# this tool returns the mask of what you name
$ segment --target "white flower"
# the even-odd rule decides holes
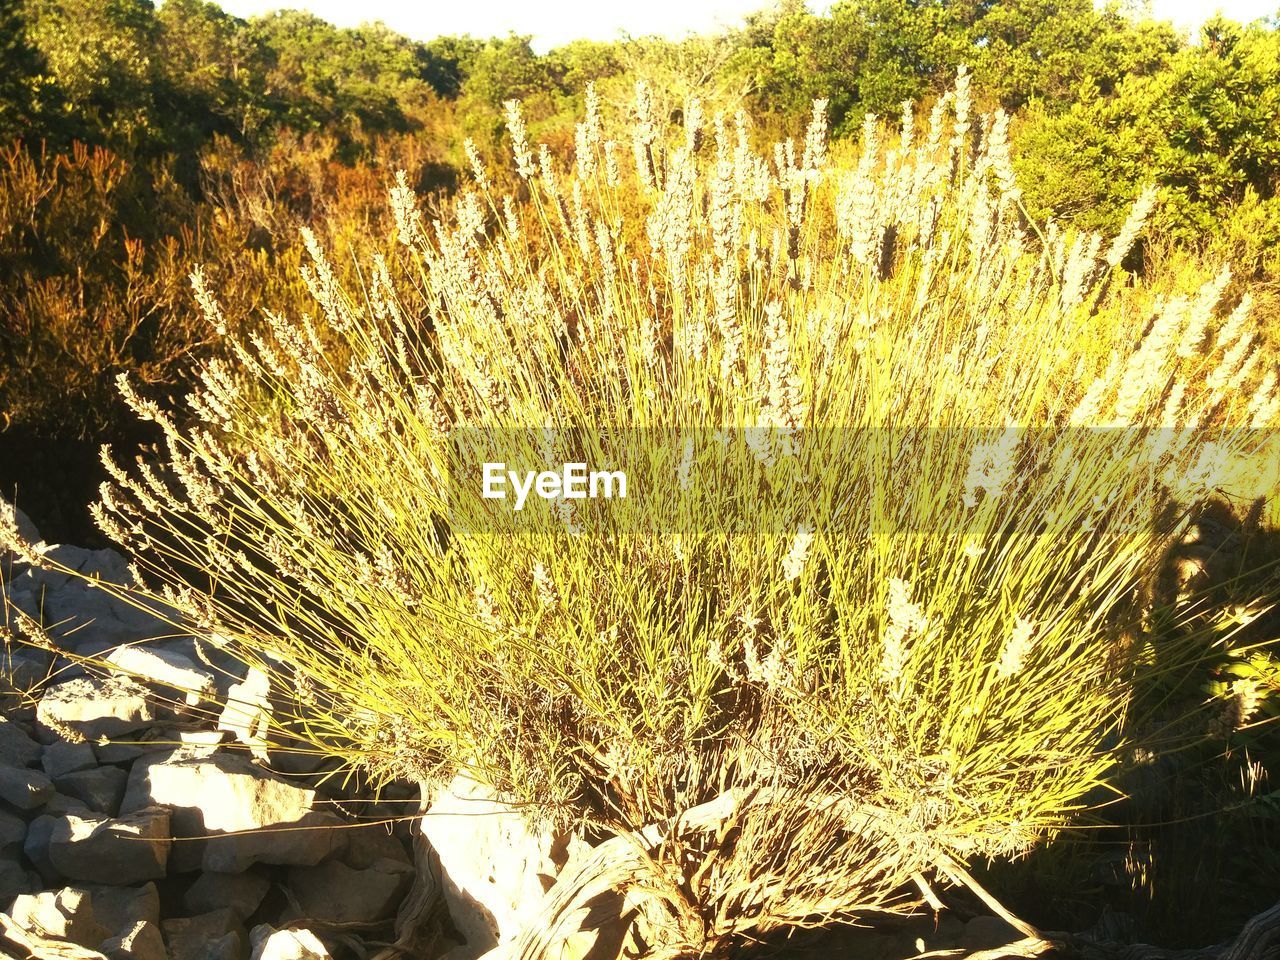
[[[1020,673],[1032,649],[1035,625],[1032,621],[1019,617],[1002,651],[997,668],[998,675],[1005,680]]]
[[[812,530],[802,523],[798,528],[788,555],[783,559],[783,569],[785,577],[789,582],[798,579],[806,565],[813,538]]]
[[[684,443],[682,456],[677,468],[677,480],[680,490],[688,491],[690,487],[690,473],[693,461],[694,446],[692,438],[686,438]]]
[[[887,608],[887,622],[882,632],[882,653],[881,672],[882,678],[893,690],[895,696],[900,696],[902,675],[909,656],[908,640],[923,633],[928,627],[928,621],[921,606],[911,600],[912,586],[910,582],[899,578],[890,578],[888,582],[889,588],[889,598]]]
[[[962,500],[966,508],[973,508],[977,503],[977,491],[982,490],[988,498],[1000,497],[1013,474],[1017,449],[1021,438],[1020,431],[1007,427],[996,440],[978,443],[973,451],[965,481],[965,489]]]

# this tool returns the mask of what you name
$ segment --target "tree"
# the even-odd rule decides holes
[[[1033,212],[1040,215],[1078,215],[1080,222],[1090,227],[1112,227],[1122,220],[1129,202],[1147,181],[1162,186],[1161,218],[1167,231],[1183,240],[1195,240],[1213,232],[1225,209],[1251,193],[1260,201],[1270,200],[1280,184],[1280,34],[1257,25],[1244,27],[1216,18],[1205,25],[1201,44],[1176,53],[1166,69],[1148,76],[1130,76],[1119,83],[1112,97],[1093,90],[1082,90],[1080,99],[1058,117],[1038,109],[1027,122],[1019,164]]]
[[[156,131],[152,84],[154,69],[154,41],[159,30],[151,0],[34,0],[26,7],[30,42],[42,59],[41,88],[42,108],[50,117],[51,131],[65,140],[72,138],[104,144],[129,152],[153,142]]]
[[[470,73],[476,58],[485,45],[484,41],[467,36],[447,36],[433,39],[419,46],[418,54],[420,74],[440,96],[455,98],[461,93],[463,85]]]
[[[200,0],[167,0],[157,13],[160,28],[156,52],[162,80],[158,85],[168,115],[187,125],[184,147],[206,142],[214,134],[230,134],[247,141],[261,129],[268,116],[260,92],[264,76],[264,56],[249,35],[247,22],[224,13],[216,4]]]
[[[41,63],[38,54],[29,41],[25,19],[19,4],[4,4],[0,9],[0,60],[6,67],[0,74],[0,137],[10,139],[40,126],[38,118],[38,94]]]

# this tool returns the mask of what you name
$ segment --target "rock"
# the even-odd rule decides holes
[[[169,754],[144,758],[135,763],[121,808],[125,812],[155,803],[172,808],[174,836],[209,838],[205,844],[181,844],[175,868],[181,870],[199,866],[212,872],[239,873],[257,862],[293,866],[311,866],[328,857],[341,842],[340,831],[325,828],[340,825],[339,818],[319,810],[315,791],[299,787],[274,776],[240,756],[222,753],[210,755],[190,752],[195,748],[184,748]],[[199,863],[191,862],[195,853],[200,855]]]
[[[401,841],[394,835],[387,832],[385,827],[380,825],[372,825],[357,829],[348,829],[347,834],[347,845],[341,856],[342,862],[358,870],[368,869],[377,860],[389,860],[411,865],[412,861]]]
[[[16,923],[25,929],[41,933],[86,947],[96,948],[108,934],[96,921],[91,897],[83,891],[68,889],[21,895],[15,898],[10,913]]]
[[[6,679],[12,687],[20,691],[33,691],[44,683],[49,677],[55,659],[53,654],[49,651],[31,647],[11,647],[0,651],[0,678]]]
[[[966,923],[958,946],[973,950],[997,948],[1018,940],[1023,936],[1016,929],[999,917],[982,915],[972,918]]]
[[[45,804],[55,793],[53,784],[47,775],[38,770],[15,767],[0,767],[0,798],[20,810],[33,810]]]
[[[10,812],[0,810],[0,852],[6,851],[11,847],[21,848],[27,834],[27,823]]]
[[[40,811],[41,814],[56,817],[62,817],[69,814],[86,815],[92,813],[83,801],[58,793],[53,796]]]
[[[224,731],[201,729],[172,729],[160,731],[162,739],[166,739],[171,743],[175,742],[185,746],[200,747],[217,747],[229,741],[230,737],[228,733]]]
[[[166,731],[158,727],[153,727],[111,742],[95,744],[94,750],[99,762],[105,764],[128,764],[149,753],[167,752],[174,749],[174,737],[168,735]]]
[[[8,912],[15,897],[29,893],[38,888],[38,883],[33,883],[31,875],[13,853],[0,854],[0,910]]]
[[[73,584],[73,575],[59,570],[28,567],[12,577],[9,586],[11,597],[24,594],[33,594],[37,600]],[[85,552],[75,547],[53,544],[45,544],[38,552],[44,557],[57,563],[70,566],[73,570],[81,555]],[[34,616],[39,616],[39,607],[34,612],[27,610]]]
[[[331,955],[316,935],[309,930],[303,929],[277,930],[266,924],[254,926],[250,936],[253,951],[250,960],[332,960]]]
[[[81,801],[91,810],[113,816],[117,815],[129,775],[119,767],[103,766],[74,772],[58,778],[55,783],[59,792]]]
[[[145,688],[130,679],[117,677],[108,678],[83,677],[51,686],[46,690],[37,710],[37,720],[70,740],[86,740],[92,742],[134,732],[153,723],[155,716]]]
[[[160,917],[160,899],[156,885],[149,882],[139,887],[120,887],[104,885],[75,885],[72,889],[84,892],[92,898],[96,920],[107,932],[107,936],[122,936],[143,921],[158,925]]]
[[[101,945],[101,950],[111,960],[169,960],[169,955],[160,928],[152,921],[139,921],[131,926],[127,931],[115,937],[105,940]]]
[[[288,730],[302,705],[295,703],[288,709],[280,710],[271,694],[271,684],[268,675],[258,667],[249,669],[243,681],[231,685],[217,726],[249,748],[251,754],[274,770],[289,775],[302,775],[315,773],[330,765],[330,759],[311,745]]]
[[[341,764],[307,741],[281,730],[275,730],[265,763],[272,769],[288,776],[302,777],[339,769]],[[342,794],[343,785],[330,783],[330,793]]]
[[[107,658],[107,662],[119,671],[135,679],[162,687],[166,695],[180,697],[187,706],[196,706],[217,697],[217,681],[213,672],[196,664],[191,658],[178,651],[161,647],[134,645],[118,647]]]
[[[472,951],[479,953],[511,940],[537,915],[545,892],[540,876],[556,876],[550,833],[531,833],[519,811],[497,799],[489,789],[462,775],[439,793],[421,821],[423,834],[439,857],[445,898],[452,920]]]
[[[231,909],[221,909],[192,917],[165,920],[161,922],[161,929],[172,960],[242,960],[247,951],[247,935],[239,918]]]
[[[17,724],[6,718],[0,717],[0,766],[23,767],[35,764],[40,759],[41,745],[34,740]]]
[[[73,742],[57,741],[44,747],[41,759],[41,765],[47,775],[55,780],[64,775],[95,767],[99,763],[92,746],[84,742]]]
[[[267,759],[267,743],[266,736],[271,720],[270,682],[266,672],[253,666],[248,672],[244,680],[230,686],[224,707],[217,723],[217,728],[230,733],[260,759]]]
[[[27,571],[39,576],[32,584],[31,595],[39,601],[39,611],[44,623],[59,624],[55,637],[61,646],[83,653],[89,644],[98,652],[125,643],[172,634],[173,629],[164,618],[174,612],[147,600],[156,612],[141,609],[137,602],[130,602],[112,595],[111,591],[95,585],[83,578],[97,578],[103,583],[118,587],[130,584],[132,579],[126,559],[113,549],[89,550],[64,544],[45,548],[44,554],[78,572],[80,577],[60,575],[60,579],[48,576],[51,571]],[[15,577],[15,591],[28,586]]]
[[[196,914],[227,908],[233,910],[243,921],[256,911],[272,885],[266,877],[254,872],[234,874],[204,872],[185,893],[183,903],[188,912]]]
[[[24,854],[36,869],[47,884],[52,884],[61,879],[61,874],[53,865],[49,854],[49,850],[54,827],[63,820],[61,816],[42,815],[37,817],[29,824],[23,846]]]
[[[56,869],[69,878],[112,885],[130,885],[165,876],[170,844],[169,811],[151,806],[117,818],[68,816],[55,823],[49,843],[49,860]]]
[[[287,866],[317,864],[340,848],[342,820],[332,814],[312,812],[288,828],[267,832],[212,837],[207,842],[201,862],[202,868],[207,871],[230,873],[242,872],[257,863]]]
[[[10,520],[16,529],[19,539],[26,544],[36,548],[43,543],[36,527],[25,513],[14,503],[5,497],[0,497],[0,525]]]
[[[369,923],[388,918],[394,915],[412,880],[413,868],[406,864],[390,860],[379,860],[366,870],[357,870],[337,861],[329,861],[318,866],[289,870],[289,884],[303,918],[340,923]]]

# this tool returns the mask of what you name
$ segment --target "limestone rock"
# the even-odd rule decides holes
[[[33,877],[13,853],[7,852],[0,855],[0,910],[7,910],[15,897],[30,893],[40,885],[33,882]]]
[[[357,870],[337,861],[330,861],[315,867],[295,868],[289,872],[289,885],[297,901],[302,917],[335,923],[368,923],[388,918],[394,915],[412,880],[413,870],[410,865],[390,860],[379,860],[366,870]]]
[[[49,678],[55,658],[51,651],[31,647],[12,647],[0,651],[0,679],[7,681],[15,690],[31,691],[40,686]]]
[[[255,863],[310,866],[326,858],[341,841],[340,831],[329,829],[342,823],[336,816],[319,810],[315,791],[297,786],[273,775],[242,757],[223,753],[201,755],[186,748],[171,753],[144,758],[135,763],[121,810],[128,811],[155,804],[169,807],[173,812],[172,823],[175,837],[208,838],[204,844],[181,844],[176,869],[186,869],[202,865],[205,870],[237,874]],[[193,854],[201,855],[200,864],[190,862]]]
[[[155,714],[144,687],[126,678],[81,677],[51,686],[46,690],[37,710],[37,720],[58,733],[69,733],[71,737],[91,741],[116,737],[139,730],[154,722]]]
[[[250,669],[242,682],[231,685],[228,691],[226,702],[218,721],[217,728],[230,733],[260,759],[267,759],[266,734],[271,720],[270,681],[266,673],[257,667]]]
[[[0,497],[0,521],[6,518],[12,520],[16,528],[20,540],[33,547],[39,546],[43,542],[35,525],[25,513],[14,503],[4,497]]]
[[[518,810],[496,798],[491,790],[462,775],[437,795],[422,821],[422,832],[439,859],[446,903],[455,926],[475,954],[512,940],[525,924],[537,916],[545,892],[540,876],[554,876],[558,870],[552,858],[552,838],[549,833],[532,833]]]
[[[217,728],[230,734],[247,747],[252,755],[272,769],[287,775],[302,775],[313,774],[334,766],[331,760],[309,743],[289,731],[301,706],[296,702],[281,710],[278,705],[280,698],[278,691],[273,695],[270,678],[262,669],[255,667],[249,669],[241,682],[230,685]]]
[[[228,754],[201,755],[183,747],[168,753],[142,759],[134,765],[122,809],[127,811],[155,804],[172,807],[175,832],[183,836],[261,828],[268,825],[293,823],[312,811],[315,805],[315,792],[284,781],[239,756]]]
[[[26,733],[19,725],[4,717],[0,717],[0,766],[24,767],[35,764],[40,758],[41,746]]]
[[[230,738],[226,732],[206,729],[191,729],[173,728],[159,730],[160,739],[172,744],[177,743],[184,746],[213,748],[228,742]]]
[[[157,646],[134,645],[120,646],[107,657],[108,663],[122,673],[136,680],[150,683],[162,687],[165,696],[180,699],[188,706],[196,706],[217,697],[217,682],[213,671],[199,665],[186,655],[176,650]]]
[[[0,810],[0,853],[11,847],[21,848],[27,834],[27,823],[20,818],[6,811]]]
[[[385,826],[373,825],[347,831],[347,845],[341,856],[342,863],[358,870],[367,869],[379,860],[389,860],[411,865],[411,859],[403,844],[397,836],[387,832]]]
[[[113,816],[118,813],[128,777],[126,771],[114,766],[102,766],[70,773],[56,779],[55,784],[59,792],[81,801],[91,810]]]
[[[13,576],[9,584],[10,597],[14,599],[25,594],[33,594],[38,600],[73,583],[73,575],[58,570],[27,567]],[[36,552],[49,559],[76,569],[75,564],[81,561],[85,551],[75,547],[53,544],[45,544]],[[28,610],[33,616],[39,616],[39,608],[34,611]]]
[[[174,749],[174,738],[161,727],[151,727],[147,729],[123,736],[111,742],[101,742],[95,745],[94,750],[99,762],[105,764],[128,764],[149,753],[167,752]]]
[[[161,922],[161,929],[172,960],[242,960],[247,952],[247,935],[239,918],[231,909],[222,909],[191,917],[165,920]]]
[[[103,942],[100,947],[110,960],[169,960],[169,955],[160,928],[152,921],[139,921],[131,926],[128,930]]]
[[[15,767],[0,767],[0,798],[20,810],[33,810],[45,804],[55,794],[54,785],[47,775],[38,770]]]
[[[80,573],[79,579],[46,571],[25,571],[23,576],[15,577],[15,593],[26,592],[35,603],[18,603],[29,613],[42,619],[44,623],[60,625],[52,633],[60,646],[83,653],[90,647],[95,653],[125,643],[172,634],[173,630],[163,617],[174,613],[157,605],[153,613],[114,595],[109,591],[82,578],[96,578],[103,583],[118,586],[128,585],[132,580],[125,557],[112,549],[92,550],[66,545],[55,545],[44,549],[43,554]],[[30,583],[24,582],[25,574],[33,575]]]
[[[341,819],[329,813],[310,813],[288,827],[256,833],[212,837],[207,841],[201,862],[202,868],[207,871],[229,873],[243,872],[258,863],[288,866],[302,865],[307,866],[319,863],[339,849],[342,840]]]
[[[303,929],[277,930],[265,924],[254,927],[250,935],[253,951],[250,960],[331,960],[331,955],[316,935],[309,930]]]
[[[49,842],[49,860],[58,871],[72,879],[112,885],[130,885],[165,876],[170,845],[169,811],[155,807],[149,807],[117,818],[68,815],[55,823]]]
[[[160,918],[160,899],[156,884],[149,882],[139,887],[120,887],[104,885],[77,885],[72,887],[89,895],[92,899],[95,917],[100,925],[106,930],[108,936],[121,936],[143,921],[158,925]]]
[[[61,816],[42,815],[37,817],[29,824],[23,846],[23,852],[45,881],[52,884],[62,877],[59,871],[53,866],[49,853],[53,830],[61,820]]]
[[[14,900],[10,913],[16,923],[25,929],[42,933],[86,947],[96,948],[107,934],[96,920],[90,895],[83,891],[67,888],[62,890],[20,895]]]
[[[83,801],[60,793],[55,793],[53,797],[49,799],[41,809],[39,814],[55,817],[62,817],[69,814],[84,815],[92,813]]]
[[[983,915],[974,917],[967,922],[960,940],[959,946],[973,950],[997,948],[1018,940],[1022,936],[1015,928],[999,917]]]
[[[233,910],[243,921],[256,911],[270,888],[270,881],[264,876],[253,871],[236,874],[204,872],[185,893],[183,902],[186,909],[194,914],[203,913],[225,908]]]
[[[92,746],[84,742],[73,742],[57,741],[44,747],[40,764],[48,776],[56,780],[58,777],[95,767],[98,761]]]

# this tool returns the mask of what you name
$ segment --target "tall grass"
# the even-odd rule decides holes
[[[972,858],[1016,856],[1068,822],[1112,770],[1126,739],[1134,678],[1153,669],[1159,559],[1236,464],[1250,463],[1277,417],[1274,362],[1255,346],[1246,302],[1221,303],[1226,274],[1185,290],[1169,275],[1138,284],[1119,267],[1151,206],[1145,198],[1117,239],[1027,223],[1009,162],[1005,117],[973,114],[965,74],[919,125],[908,108],[893,133],[868,120],[857,156],[829,157],[820,102],[802,138],[758,154],[745,116],[705,118],[691,104],[682,131],[658,123],[640,86],[630,143],[607,142],[591,95],[572,165],[526,142],[517,103],[508,108],[520,195],[493,195],[483,168],[447,217],[427,223],[404,182],[391,192],[402,255],[369,263],[359,287],[341,285],[317,242],[305,273],[315,312],[270,319],[266,334],[230,341],[232,362],[210,364],[189,403],[203,425],[188,431],[126,383],[130,403],[165,432],[163,464],[115,467],[96,516],[136,556],[140,576],[204,631],[293,683],[313,742],[376,775],[441,782],[463,768],[549,823],[617,841],[552,904],[567,909],[601,884],[623,886],[648,905],[642,935],[654,956],[705,956],[777,927],[827,922],[905,904],[926,875],[949,883]],[[525,515],[478,497],[479,452],[499,449],[511,467],[609,458],[647,481],[628,501],[554,501]],[[217,299],[196,275],[196,292],[212,324],[222,323]]]

